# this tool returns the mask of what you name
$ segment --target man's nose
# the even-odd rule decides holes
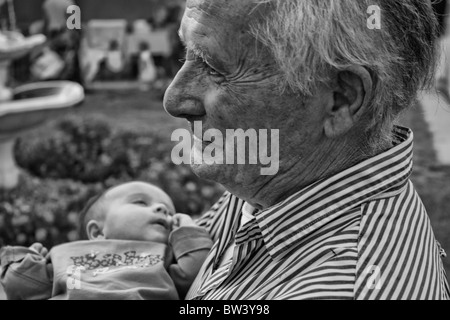
[[[190,68],[185,64],[180,70],[165,93],[164,98],[164,107],[167,113],[175,117],[193,119],[202,117],[205,115],[205,111],[203,103],[205,93],[203,88],[205,87],[201,82],[202,80],[198,77],[193,77],[192,74],[196,72],[188,69]]]

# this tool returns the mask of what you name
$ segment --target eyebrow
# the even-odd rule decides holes
[[[208,63],[208,61],[215,60],[209,55],[208,51],[201,46],[197,44],[192,44],[192,42],[188,42],[186,41],[180,28],[178,31],[178,35],[182,44],[196,56],[200,58],[204,61]]]

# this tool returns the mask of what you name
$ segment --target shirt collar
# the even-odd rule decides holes
[[[315,183],[301,190],[284,201],[269,208],[255,213],[255,221],[261,232],[266,247],[273,259],[281,258],[286,251],[304,240],[312,233],[327,223],[351,209],[398,186],[406,183],[412,170],[413,133],[410,129],[396,126],[393,132],[393,148],[379,155],[365,161],[334,176]]]

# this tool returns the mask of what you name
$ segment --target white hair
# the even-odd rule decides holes
[[[257,20],[252,26],[252,33],[272,54],[282,73],[282,89],[289,89],[305,96],[311,96],[319,84],[329,82],[334,74],[353,65],[364,66],[371,74],[373,81],[373,94],[370,101],[370,122],[367,128],[367,138],[371,144],[390,139],[390,134],[393,122],[400,112],[414,104],[418,90],[431,84],[437,60],[435,47],[437,24],[430,2],[423,0],[254,0],[261,5],[270,6],[270,15]],[[367,12],[370,5],[378,5],[381,10],[381,29],[369,29],[366,22],[370,16]]]

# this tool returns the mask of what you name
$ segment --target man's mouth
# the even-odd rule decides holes
[[[194,143],[198,143],[204,145],[208,145],[212,143],[212,141],[202,140],[204,139],[200,138],[193,134],[194,135],[192,135],[194,139]]]
[[[201,132],[197,132],[201,130],[197,130],[196,132],[195,127],[195,121],[199,121],[200,120],[190,119],[192,120],[188,120],[190,125],[191,133],[194,140],[194,143],[199,143],[203,145],[208,145],[214,142],[206,140],[204,140],[204,132],[208,130],[202,127]],[[202,134],[201,135],[199,138],[198,134]]]

